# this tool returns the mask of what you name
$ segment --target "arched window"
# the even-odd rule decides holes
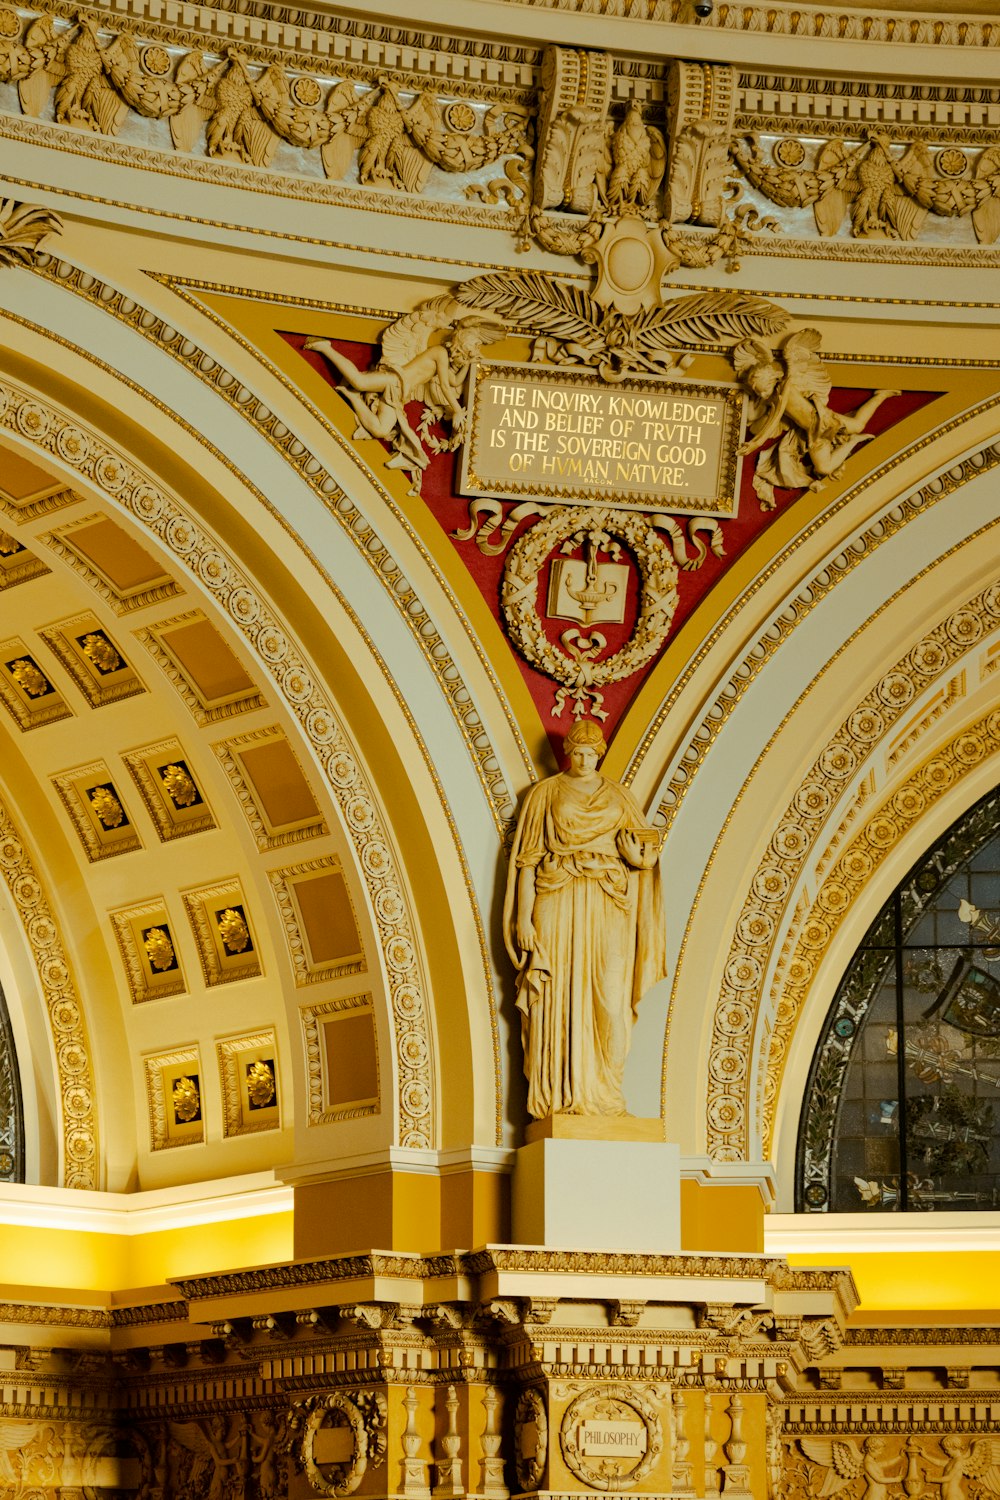
[[[813,1059],[800,1125],[796,1183],[796,1209],[801,1212],[979,1210],[1000,1207],[1000,792],[987,795],[954,824],[899,885],[870,928],[839,986]]]
[[[5,998],[0,988],[0,1181],[25,1181],[23,1115],[21,1089],[14,1042]]]

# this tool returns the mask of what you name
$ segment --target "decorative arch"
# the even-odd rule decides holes
[[[964,603],[892,666],[840,725],[795,791],[773,833],[766,854],[753,875],[729,945],[722,992],[716,1006],[710,1055],[707,1131],[710,1153],[723,1160],[745,1159],[760,1129],[760,1148],[766,1157],[771,1148],[776,1100],[789,1039],[806,1000],[819,958],[827,951],[838,923],[895,840],[894,828],[911,823],[969,765],[985,755],[989,729],[969,731],[976,755],[968,762],[969,750],[937,754],[909,785],[892,792],[883,807],[845,847],[866,796],[866,783],[846,810],[825,854],[825,875],[812,902],[789,913],[788,906],[810,860],[816,865],[816,843],[844,784],[853,780],[908,707],[954,669],[974,644],[1000,627],[1000,587],[992,586]],[[759,1049],[765,1080],[759,1125],[754,1124],[752,1049]],[[765,971],[775,951],[779,955],[764,991]]]
[[[848,1212],[865,1209],[994,1208],[999,1184],[994,1166],[997,1136],[994,1105],[999,1082],[1000,982],[993,971],[1000,848],[1000,792],[995,787],[960,817],[917,861],[883,906],[842,978],[820,1034],[802,1104],[795,1175],[796,1212]],[[846,1101],[848,1084],[852,1098],[860,1092],[861,1103]],[[968,735],[962,748],[967,758],[971,749]],[[964,1178],[962,1189],[948,1182]]]
[[[34,452],[72,472],[122,510],[168,552],[176,566],[205,589],[236,630],[275,691],[280,694],[325,773],[356,855],[358,869],[374,913],[387,992],[390,996],[393,1039],[395,1139],[400,1146],[434,1146],[438,1132],[429,999],[406,884],[380,802],[359,755],[344,730],[325,687],[313,680],[299,649],[255,587],[253,579],[155,478],[109,442],[94,428],[13,382],[0,382],[0,429]],[[51,973],[60,979],[49,1007],[64,1113],[63,1132],[67,1163],[84,1160],[82,1167],[66,1168],[66,1186],[98,1186],[98,1156],[93,1111],[93,1080],[79,1002],[67,989],[68,969],[52,947],[58,937],[47,909],[30,928],[41,978]],[[23,865],[23,849],[13,832],[4,843],[18,891],[30,905],[43,901],[40,882]],[[59,1026],[73,1021],[72,1035],[62,1036]],[[81,1090],[81,1072],[87,1076],[87,1098]]]
[[[102,1187],[94,1072],[83,1009],[58,923],[27,848],[6,807],[0,804],[0,869],[31,952],[45,1006],[58,1078],[58,1094],[61,1106],[60,1155],[60,1185],[84,1190]],[[4,1103],[0,1100],[0,1150],[13,1153],[14,1169],[8,1173],[0,1159],[0,1180],[23,1180],[25,1149],[21,1089],[6,1002],[0,996],[0,1089],[17,1111],[11,1123],[4,1116]]]
[[[692,845],[690,862],[673,893],[679,911],[690,914],[681,930],[664,1047],[661,1108],[669,1123],[698,1119],[688,1149],[707,1150],[718,1162],[760,1161],[772,1150],[780,1067],[771,1059],[772,1036],[783,1008],[790,954],[817,890],[857,827],[858,808],[837,832],[848,790],[866,813],[885,784],[894,796],[914,754],[996,700],[981,659],[998,622],[996,589],[983,586],[996,507],[983,478],[1000,460],[999,447],[991,441],[902,497],[889,498],[846,540],[836,527],[826,552],[789,562],[788,592],[765,629],[741,634],[734,619],[726,664],[705,675],[700,719],[664,769],[659,811],[668,828],[667,852]],[[703,1061],[695,1080],[677,1065],[695,1049]],[[953,678],[968,663],[970,688],[955,694]],[[939,622],[914,645],[914,623]],[[736,887],[724,877],[728,868],[747,872]],[[941,616],[942,603],[957,596],[963,604]],[[692,985],[704,999],[702,1012],[690,1001]],[[873,774],[887,753],[893,757],[886,773]],[[908,549],[913,524],[924,541]],[[854,696],[858,679],[871,687],[862,697]],[[784,1030],[774,1049],[789,1046]]]

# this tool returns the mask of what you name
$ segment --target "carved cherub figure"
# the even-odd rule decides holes
[[[985,1438],[974,1442],[966,1437],[953,1432],[940,1437],[940,1447],[945,1456],[945,1462],[939,1465],[939,1472],[930,1482],[940,1487],[941,1500],[968,1500],[969,1491],[964,1481],[966,1477],[976,1478],[984,1493],[1000,1495],[1000,1439]],[[925,1453],[923,1457],[927,1463],[937,1463],[933,1456]]]
[[[856,1493],[859,1500],[890,1500],[891,1489],[906,1471],[906,1459],[901,1453],[896,1460],[903,1466],[898,1473],[888,1473],[888,1467],[894,1460],[882,1458],[886,1447],[886,1439],[878,1435],[871,1435],[860,1445],[851,1439],[800,1438],[800,1446],[809,1459],[828,1470],[819,1493],[821,1497],[833,1496],[861,1477],[865,1486]]]
[[[481,313],[472,314],[453,297],[446,294],[397,319],[383,335],[379,360],[371,370],[361,371],[327,339],[309,339],[304,348],[321,353],[347,382],[336,388],[353,409],[360,423],[354,437],[369,436],[389,443],[394,450],[387,466],[403,469],[411,477],[411,493],[419,493],[421,473],[429,465],[428,445],[434,451],[458,446],[464,430],[463,384],[470,364],[484,346],[503,336],[504,324]],[[429,439],[429,426],[444,418],[451,426],[451,439],[443,444]],[[420,400],[425,410],[416,430],[405,412],[408,403]],[[448,339],[432,344],[430,338],[456,324]]]
[[[746,439],[739,452],[747,454],[776,437],[779,441],[758,459],[753,485],[764,509],[774,508],[776,487],[816,489],[835,476],[852,452],[871,437],[863,431],[872,415],[885,400],[899,393],[895,390],[878,390],[851,413],[837,413],[827,403],[833,385],[819,356],[820,335],[816,329],[803,329],[786,336],[776,347],[757,339],[747,339],[733,347],[733,367],[751,397]]]

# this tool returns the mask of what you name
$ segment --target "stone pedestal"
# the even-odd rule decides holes
[[[512,1184],[512,1234],[516,1243],[546,1247],[671,1253],[681,1249],[679,1149],[676,1145],[655,1139],[569,1139],[550,1136],[531,1140],[518,1150]],[[539,1132],[546,1121],[529,1128]]]

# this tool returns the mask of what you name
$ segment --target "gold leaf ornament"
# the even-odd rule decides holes
[[[151,968],[160,973],[168,971],[176,965],[175,952],[166,927],[152,927],[144,936],[144,946]]]
[[[190,1123],[200,1117],[201,1105],[197,1077],[183,1076],[174,1081],[172,1089],[172,1101],[175,1118],[178,1123]]]
[[[267,1061],[259,1059],[247,1065],[247,1092],[249,1101],[252,1107],[258,1109],[267,1107],[273,1103],[276,1094],[273,1068]]]
[[[200,799],[197,787],[184,764],[172,763],[160,769],[160,775],[164,788],[171,799],[177,807],[188,807],[193,805]]]
[[[239,909],[230,907],[217,914],[217,925],[223,945],[227,953],[233,955],[247,951],[252,946],[249,930],[243,915]]]

